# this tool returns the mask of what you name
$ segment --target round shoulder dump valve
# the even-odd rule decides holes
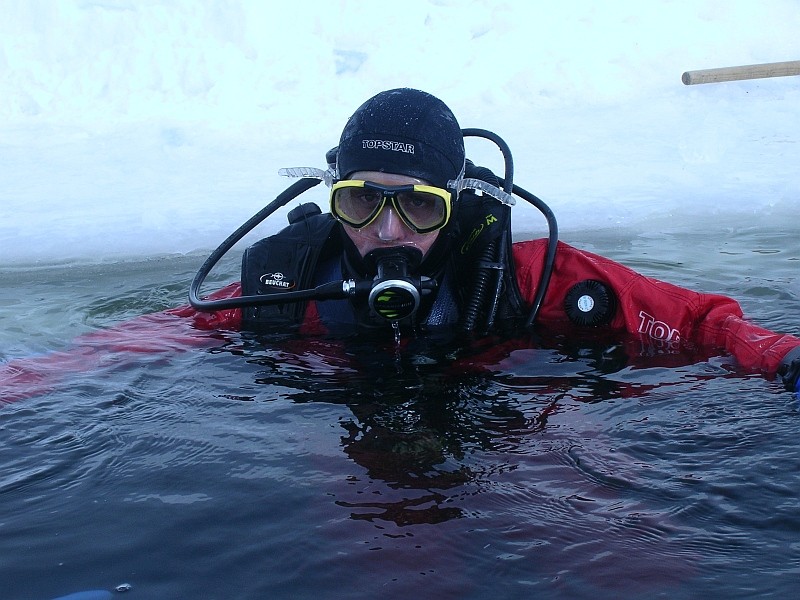
[[[596,326],[608,324],[613,319],[616,309],[616,298],[611,288],[604,283],[596,280],[584,280],[571,287],[565,296],[564,307],[568,317],[575,324],[581,326]]]

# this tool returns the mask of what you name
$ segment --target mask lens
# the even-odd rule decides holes
[[[402,213],[406,220],[419,230],[431,230],[443,226],[447,219],[447,206],[443,197],[437,194],[421,191],[398,192],[396,199],[398,210]]]
[[[355,227],[360,227],[369,222],[380,210],[383,204],[383,195],[380,190],[367,188],[362,185],[358,186],[347,185],[340,187],[338,183],[332,191],[332,209],[335,215]]]

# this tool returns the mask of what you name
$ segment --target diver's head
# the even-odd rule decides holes
[[[401,246],[415,247],[426,255],[450,220],[457,193],[448,187],[448,183],[459,178],[464,169],[465,153],[462,132],[453,112],[438,98],[418,90],[403,88],[382,92],[365,102],[349,119],[341,135],[336,158],[337,182],[332,189],[331,212],[343,223],[345,232],[362,257],[374,249]]]

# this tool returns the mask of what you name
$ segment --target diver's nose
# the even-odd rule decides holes
[[[393,207],[387,205],[378,216],[378,236],[381,241],[389,242],[404,239],[408,229]]]

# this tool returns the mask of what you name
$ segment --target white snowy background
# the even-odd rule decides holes
[[[673,227],[767,226],[796,231],[800,210],[800,76],[692,86],[680,83],[683,71],[800,59],[800,3],[796,0],[512,1],[468,0],[340,1],[152,0],[0,0],[0,264],[109,260],[211,249],[289,183],[276,174],[281,166],[324,166],[324,152],[335,144],[346,119],[366,98],[384,89],[409,85],[434,93],[451,106],[463,127],[487,127],[505,138],[515,154],[516,182],[546,200],[557,214],[564,239],[571,241],[592,228],[662,229]],[[543,234],[543,221],[533,209],[522,206],[514,213],[517,237]],[[469,144],[468,153],[475,161],[500,170],[499,156],[488,144]],[[286,223],[279,217],[265,226],[274,230]]]

